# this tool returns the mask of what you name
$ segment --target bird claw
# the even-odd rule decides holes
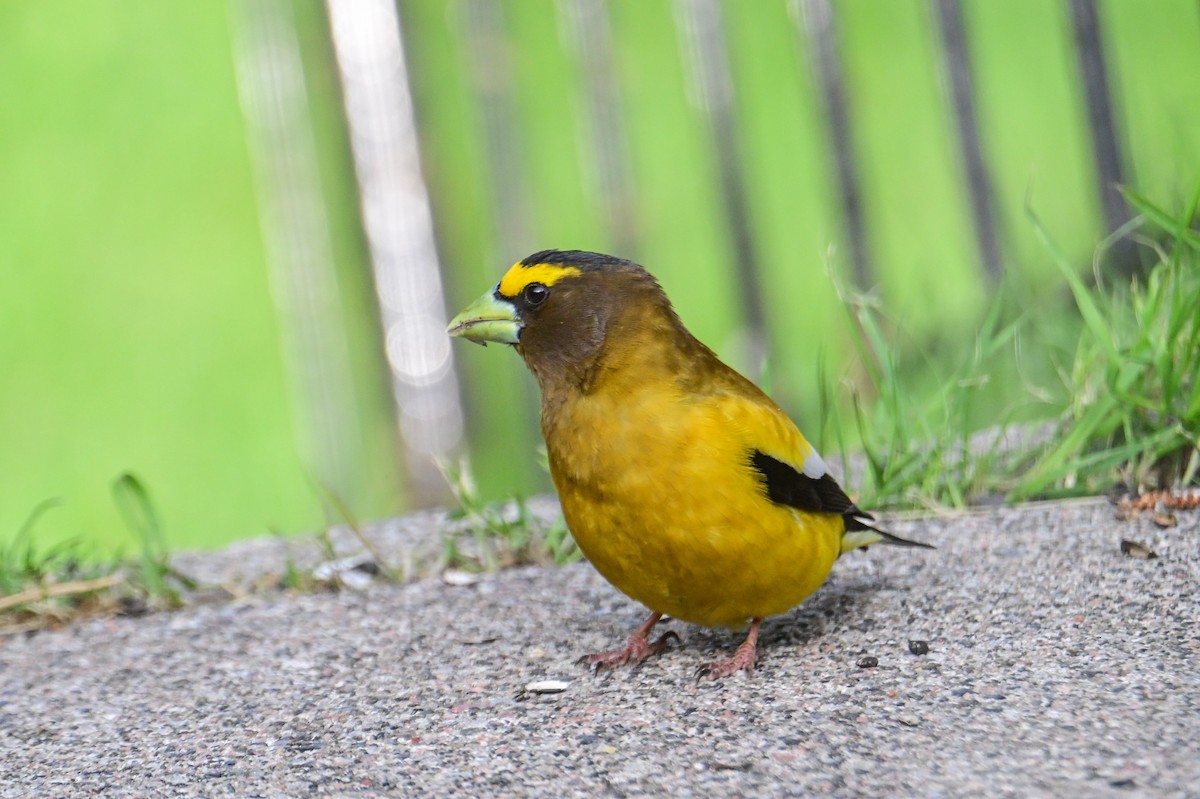
[[[668,631],[653,641],[649,641],[643,636],[634,635],[624,648],[580,657],[576,664],[589,666],[594,674],[628,664],[635,668],[651,656],[659,653],[668,647],[671,640],[681,644],[680,636],[675,631]]]
[[[735,651],[732,657],[726,660],[705,664],[697,669],[695,676],[696,682],[706,677],[711,681],[723,678],[739,671],[753,673],[758,654],[757,643],[762,618],[755,618],[752,622],[747,638]]]
[[[706,677],[710,681],[721,679],[738,671],[754,672],[756,658],[753,652],[748,657],[739,649],[732,658],[726,660],[703,664],[695,671],[695,679],[698,682]]]

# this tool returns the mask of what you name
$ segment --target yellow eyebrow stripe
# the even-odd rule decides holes
[[[524,266],[518,262],[511,267],[501,280],[498,287],[501,295],[508,297],[514,297],[529,284],[535,282],[540,283],[548,287],[565,278],[582,274],[581,270],[575,267],[547,264],[537,264],[530,266]]]

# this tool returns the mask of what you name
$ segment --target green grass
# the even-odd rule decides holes
[[[443,566],[482,570],[489,570],[513,565],[543,563],[562,565],[582,557],[560,514],[548,522],[535,516],[524,499],[516,498],[501,502],[488,502],[482,498],[468,465],[464,462],[456,466],[442,464],[442,470],[458,505],[451,513],[451,519],[462,524],[453,524],[443,532]]]
[[[8,543],[0,547],[0,635],[45,628],[90,615],[109,614],[137,615],[147,612],[177,609],[187,603],[187,595],[203,587],[171,565],[168,538],[158,505],[143,480],[127,471],[111,482],[111,503],[138,546],[132,554],[124,551],[100,556],[97,542],[80,539],[49,545],[38,542],[37,527],[61,505],[58,500],[48,500],[35,507]],[[371,574],[397,582],[411,575],[391,566],[341,498],[321,486],[320,493],[329,515],[325,528],[311,538],[320,546],[326,564],[342,560],[329,537],[333,524],[343,525],[355,535],[372,562]],[[347,587],[351,584],[341,569],[331,569],[328,576],[318,576],[319,569],[300,569],[289,556],[281,574],[264,574],[250,589],[306,591]]]
[[[1055,260],[1069,287],[1084,323],[1071,369],[1062,376],[1071,400],[1059,416],[1056,439],[1010,494],[1016,500],[1047,494],[1096,492],[1120,480],[1134,487],[1169,488],[1194,480],[1200,467],[1200,234],[1188,225],[1196,216],[1199,191],[1185,212],[1174,216],[1132,191],[1125,194],[1145,222],[1136,239],[1156,253],[1157,262],[1142,282],[1108,288],[1097,273],[1096,288],[1088,288],[1056,251]]]
[[[1098,275],[1089,287],[1032,213],[1028,216],[1069,291],[1069,306],[1054,313],[1045,303],[1059,303],[1055,296],[1037,302],[1003,286],[967,352],[951,367],[913,347],[871,297],[845,293],[857,358],[854,371],[833,382],[824,364],[818,370],[820,431],[846,463],[860,456],[863,466],[856,489],[864,506],[905,507],[963,506],[992,497],[1012,501],[1099,493],[1121,483],[1133,489],[1174,488],[1194,482],[1200,467],[1200,235],[1187,222],[1195,219],[1200,192],[1186,210],[1172,214],[1135,193],[1126,192],[1139,217],[1099,245],[1096,261],[1118,236],[1131,236],[1156,256],[1156,263],[1133,285],[1109,285]]]
[[[996,378],[996,360],[1014,354],[1023,320],[1004,321],[1005,301],[995,301],[976,336],[973,346],[952,369],[927,357],[906,358],[904,353],[913,351],[911,342],[898,343],[898,333],[873,299],[849,293],[843,297],[850,318],[859,374],[834,384],[824,363],[818,364],[820,434],[835,445],[824,448],[839,455],[844,465],[861,458],[862,468],[858,484],[851,485],[864,505],[913,507],[962,506],[1001,489],[997,478],[1008,470],[1005,452],[995,447],[977,445],[979,419],[989,417],[998,436],[1016,413],[1012,406],[1018,399],[1008,395],[1005,382]]]
[[[168,610],[182,606],[181,589],[196,589],[196,583],[172,569],[158,512],[145,485],[137,476],[125,472],[111,483],[111,499],[140,546],[136,556],[97,557],[94,543],[76,539],[45,546],[36,542],[36,531],[45,516],[59,506],[57,499],[44,502],[35,507],[8,544],[0,548],[0,634],[36,629],[84,616],[105,613],[137,614],[153,610]]]

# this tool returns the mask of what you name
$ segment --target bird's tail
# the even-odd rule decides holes
[[[880,543],[898,546],[934,549],[932,545],[902,538],[874,526],[874,519],[868,514],[859,512],[845,515],[845,530],[842,536],[840,554],[844,554],[858,548],[865,548],[871,544]]]

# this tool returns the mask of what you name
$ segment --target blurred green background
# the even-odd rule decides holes
[[[380,518],[442,497],[407,490],[338,71],[325,5],[318,2],[165,3],[155,0],[11,0],[0,7],[0,463],[0,543],[13,536],[37,503],[55,496],[62,504],[36,522],[35,536],[48,543],[78,536],[102,550],[133,545],[108,492],[116,475],[132,470],[150,490],[173,548],[211,547],[253,535],[316,529],[330,519],[324,492],[332,492],[360,519]],[[736,243],[723,200],[715,138],[689,55],[686,4],[655,0],[513,0],[401,0],[398,9],[446,297],[451,313],[494,283],[507,264],[543,247],[594,249],[637,259],[657,274],[692,330],[730,360],[750,370]],[[966,340],[997,289],[982,276],[932,4],[923,0],[841,0],[832,4],[877,297],[899,327],[935,351]],[[800,2],[718,2],[738,156],[761,283],[772,391],[804,425],[816,406],[815,365],[822,354],[836,374],[849,354],[835,280],[851,281],[845,226],[837,201],[828,132]],[[962,0],[981,142],[990,172],[1008,287],[1059,315],[1053,270],[1024,215],[1028,203],[1082,271],[1090,268],[1095,245],[1106,233],[1067,4],[1040,0]],[[330,472],[296,368],[305,359],[282,311],[280,277],[271,267],[270,204],[247,107],[247,31],[265,17],[295,33],[304,128],[316,160],[312,186],[329,245],[324,263],[337,289],[321,335],[346,341],[341,464]],[[1188,198],[1200,182],[1200,7],[1192,0],[1109,0],[1097,3],[1128,183],[1168,204]],[[457,346],[472,463],[486,498],[543,490],[549,482],[536,465],[535,394],[515,354]]]
[[[0,361],[4,369],[0,400],[0,542],[8,540],[40,501],[59,497],[62,505],[40,518],[34,533],[46,543],[77,537],[106,551],[134,543],[110,496],[110,482],[126,469],[140,476],[158,507],[172,547],[213,547],[240,537],[315,529],[324,521],[313,466],[305,463],[302,424],[286,372],[235,68],[236,6],[216,3],[36,1],[0,4],[0,219]],[[395,513],[404,508],[393,428],[337,85],[322,6],[312,3],[296,6],[309,72],[310,99],[338,273],[345,285],[345,323],[361,354],[355,376],[364,418],[364,454],[345,500],[365,519]]]

